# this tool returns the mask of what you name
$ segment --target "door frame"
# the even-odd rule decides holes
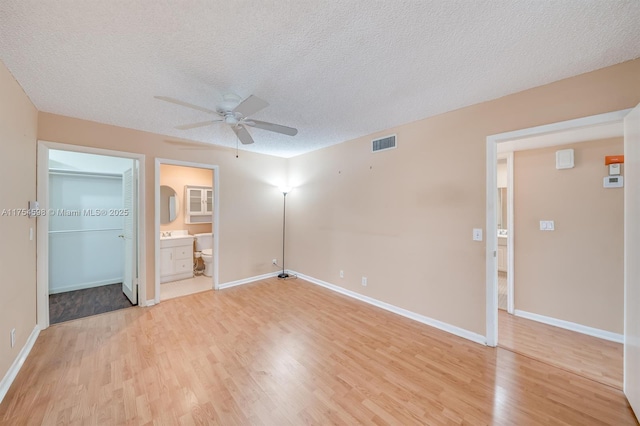
[[[615,123],[622,123],[624,118],[632,109],[623,110],[606,113],[518,130],[487,136],[486,141],[486,266],[485,270],[486,288],[486,345],[493,347],[498,345],[498,300],[497,277],[497,214],[496,210],[497,196],[497,158],[498,144],[515,141],[525,138],[570,130]],[[512,252],[513,246],[512,225],[508,237],[508,242],[511,246],[510,253],[509,273],[513,276]],[[512,219],[508,226],[512,224]]]
[[[208,164],[191,162],[162,158],[155,158],[155,177],[154,186],[155,200],[154,205],[155,257],[155,297],[154,301],[156,304],[160,303],[160,166],[162,164],[205,169],[212,170],[213,178],[212,187],[214,192],[213,197],[213,224],[212,228],[213,238],[213,262],[212,287],[215,291],[219,289],[219,190],[219,166]]]
[[[49,149],[124,158],[138,160],[137,175],[137,189],[138,193],[137,202],[137,247],[138,279],[138,306],[146,306],[146,249],[143,243],[145,239],[145,200],[144,185],[145,155],[127,152],[54,142],[42,140],[37,141],[37,170],[36,195],[40,205],[40,209],[47,209],[49,204]],[[48,299],[49,293],[49,222],[47,216],[38,216],[36,220],[36,232],[37,237],[36,248],[37,266],[36,270],[37,290],[36,308],[37,324],[41,330],[49,327],[49,303]]]

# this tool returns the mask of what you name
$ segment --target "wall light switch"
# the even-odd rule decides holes
[[[540,230],[547,231],[552,231],[555,229],[554,222],[555,221],[540,221]]]
[[[35,214],[37,214],[37,210],[39,210],[39,202],[35,201],[29,201],[28,204],[27,216],[30,218],[36,217]]]
[[[483,239],[483,233],[482,229],[478,228],[474,228],[473,231],[473,241],[482,241]]]

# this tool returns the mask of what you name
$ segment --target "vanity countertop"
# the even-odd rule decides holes
[[[168,247],[172,247],[182,245],[192,244],[195,237],[193,235],[189,235],[186,230],[178,230],[174,231],[164,231],[160,233],[160,239],[161,247],[165,248]]]
[[[188,234],[188,231],[184,230],[172,230],[170,231],[161,231],[160,234],[160,239],[167,239],[188,238],[194,238],[194,236]]]

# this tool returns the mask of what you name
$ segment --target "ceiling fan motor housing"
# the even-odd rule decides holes
[[[223,112],[224,120],[227,124],[234,125],[238,123],[239,121],[239,117],[232,111],[225,111]]]

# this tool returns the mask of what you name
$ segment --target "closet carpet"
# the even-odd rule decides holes
[[[122,292],[122,283],[114,284],[91,288],[49,295],[49,306],[50,324],[54,324],[75,319],[86,317],[116,310],[127,308],[134,306]]]

